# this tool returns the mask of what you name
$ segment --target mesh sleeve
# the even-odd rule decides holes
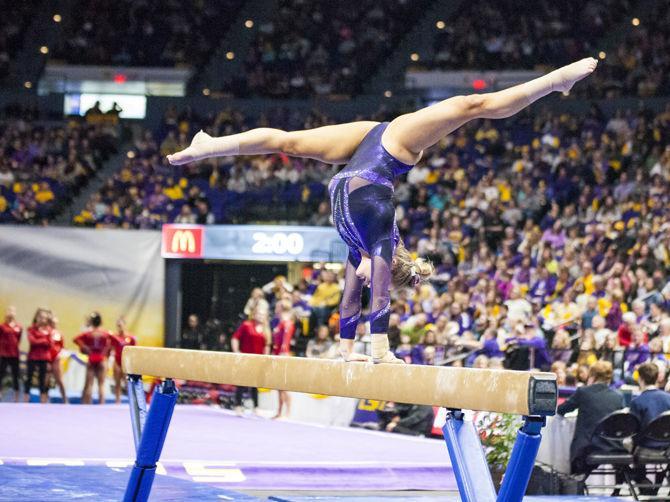
[[[372,296],[370,308],[371,314],[370,313],[371,334],[386,334],[388,330],[390,311],[391,264],[394,244],[392,239],[383,239],[374,247],[372,257],[372,271],[371,284]]]

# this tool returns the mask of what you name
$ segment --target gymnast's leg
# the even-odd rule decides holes
[[[47,370],[47,361],[37,361],[38,369],[38,383],[40,391],[40,403],[48,403],[48,393]]]
[[[86,372],[84,388],[81,400],[82,404],[91,404],[92,400],[92,391],[94,380],[95,371],[91,363],[89,362],[86,367]]]
[[[95,379],[97,382],[98,388],[99,404],[104,406],[106,398],[105,395],[105,383],[107,368],[104,360],[95,366],[94,371]]]
[[[393,120],[384,132],[382,142],[385,148],[400,160],[409,164],[417,163],[423,150],[436,144],[443,138],[470,120],[481,118],[499,119],[512,116],[539,99],[555,91],[568,92],[576,82],[586,77],[596,69],[597,61],[592,58],[585,58],[531,81],[497,92],[454,97],[415,112],[403,115]]]
[[[14,401],[18,403],[19,401],[19,362],[18,358],[0,357],[0,395],[2,390],[2,381],[5,377],[6,369],[9,368],[11,372],[12,380],[12,385],[14,392]]]
[[[12,381],[14,392],[14,402],[19,403],[19,384],[20,376],[19,361],[19,357],[16,358],[10,358],[10,365],[12,376]],[[4,372],[0,372],[0,374],[4,376]]]
[[[259,128],[232,135],[215,138],[201,131],[195,135],[190,146],[184,150],[167,156],[168,161],[175,166],[212,157],[282,153],[290,156],[311,158],[334,164],[346,163],[353,154],[365,135],[379,123],[370,121],[360,121],[345,124],[325,126],[309,130],[289,132],[271,128]]]
[[[121,401],[122,382],[123,376],[123,371],[120,365],[115,361],[113,367],[113,374],[115,385],[115,403],[120,405]]]
[[[30,391],[32,387],[33,376],[35,371],[37,367],[36,361],[31,360],[29,359],[27,363],[27,370],[25,383],[24,388],[24,399],[27,404],[30,400]]]
[[[54,361],[51,362],[51,371],[54,378],[55,383],[59,390],[62,396],[63,404],[68,404],[68,398],[65,389],[63,378],[62,370],[60,362],[60,356],[57,356]]]

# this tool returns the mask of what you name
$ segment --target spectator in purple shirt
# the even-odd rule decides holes
[[[410,353],[411,363],[414,364],[427,364],[425,355],[427,347],[432,347],[434,353],[434,347],[436,342],[436,338],[434,330],[428,330],[423,337],[422,341],[418,344],[413,347]]]
[[[162,188],[160,184],[155,184],[153,193],[148,197],[147,206],[151,209],[162,208],[167,205],[169,198],[162,192]]]
[[[561,223],[559,219],[553,223],[552,227],[544,232],[542,237],[542,241],[547,242],[553,249],[560,248],[564,248],[566,240],[566,236]]]
[[[472,353],[468,358],[466,362],[467,367],[474,364],[474,360],[479,356],[484,355],[489,359],[494,358],[502,358],[506,355],[500,349],[497,339],[497,335],[496,330],[492,328],[488,328],[482,336],[480,340],[481,348]]]
[[[630,345],[626,348],[624,358],[624,369],[626,377],[630,378],[637,367],[641,364],[650,359],[650,350],[648,345],[645,341],[645,335],[641,328],[636,325],[634,328]]]
[[[531,259],[528,255],[522,259],[521,265],[516,271],[513,278],[514,282],[518,284],[529,284],[531,280],[532,268],[531,263]]]
[[[513,282],[509,273],[505,270],[500,272],[498,279],[496,277],[496,289],[501,295],[504,300],[508,299],[514,286]]]
[[[546,267],[541,267],[539,270],[539,277],[533,282],[529,291],[529,295],[531,299],[536,300],[544,304],[546,299],[553,294],[556,286],[556,277],[549,272]]]
[[[411,363],[412,359],[412,346],[410,342],[410,337],[406,334],[402,334],[400,337],[400,343],[394,352],[397,358],[401,359],[407,363]]]
[[[450,314],[451,320],[457,323],[459,327],[458,333],[460,337],[465,331],[471,330],[473,325],[473,320],[471,316],[467,312],[463,312],[460,303],[452,303],[450,310]]]
[[[509,369],[524,370],[533,368],[544,369],[548,368],[551,363],[551,358],[547,350],[545,339],[539,334],[536,327],[531,325],[524,326],[520,324],[516,329],[518,335],[505,340],[508,347],[508,352],[507,357],[509,361]]]
[[[620,290],[616,290],[612,292],[612,304],[607,314],[606,319],[606,327],[613,331],[617,331],[621,325],[623,320],[623,313],[620,305],[623,300],[623,292]]]

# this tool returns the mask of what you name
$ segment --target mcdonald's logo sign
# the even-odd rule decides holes
[[[203,255],[203,248],[202,244],[203,236],[203,228],[199,226],[171,225],[164,225],[162,231],[162,256],[172,258],[201,258]]]

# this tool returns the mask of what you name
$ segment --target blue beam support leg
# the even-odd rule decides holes
[[[144,502],[148,500],[156,470],[156,466],[160,456],[174,408],[176,403],[178,394],[173,381],[168,379],[157,388],[152,399],[137,449],[137,457],[127,487],[124,498],[124,502]],[[134,433],[137,440],[135,419],[142,415],[131,407],[131,416],[133,420]],[[134,406],[133,400],[130,407]]]
[[[143,428],[146,420],[147,406],[142,379],[140,375],[128,375],[127,380],[127,387],[128,399],[131,417],[131,423],[136,453],[139,447]]]
[[[532,471],[541,440],[541,429],[545,425],[546,421],[545,417],[532,416],[530,417],[525,417],[525,422],[522,428],[518,431],[516,440],[497,500],[500,502],[522,502]]]
[[[462,502],[496,502],[495,488],[492,481],[490,472],[480,440],[479,434],[471,421],[465,421],[461,410],[449,410],[443,430],[444,436],[446,442]]]
[[[495,488],[492,481],[488,464],[477,431],[472,422],[464,420],[463,413],[459,410],[450,410],[443,428],[444,436],[449,452],[461,499],[464,502],[522,502],[532,471],[541,440],[541,430],[547,420],[542,416],[534,416],[524,417],[524,426],[518,431],[516,440],[499,494],[496,496]]]

